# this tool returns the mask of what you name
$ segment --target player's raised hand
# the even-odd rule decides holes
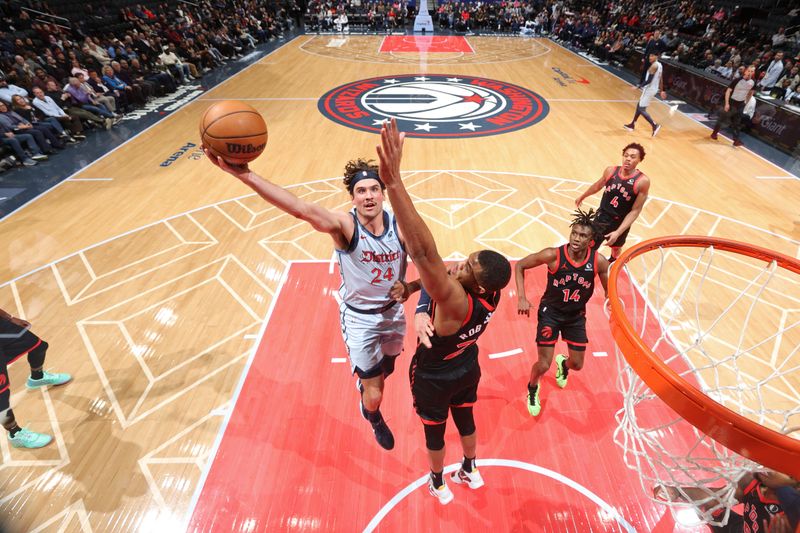
[[[530,308],[531,306],[529,301],[525,297],[521,295],[518,299],[518,314],[523,315],[530,316]]]
[[[400,165],[402,157],[402,153],[405,134],[400,132],[395,119],[392,119],[388,122],[384,122],[381,131],[381,145],[376,147],[380,162],[379,174],[383,182],[387,185],[400,182]]]
[[[583,200],[584,200],[584,196],[582,195],[575,199],[575,206],[579,209],[581,205]]]
[[[408,285],[404,282],[400,280],[396,280],[392,286],[389,291],[389,297],[394,300],[400,303],[404,302],[408,299],[409,295]]]
[[[607,240],[606,244],[609,246],[613,246],[619,237],[621,233],[619,230],[615,230],[605,235],[606,240]]]
[[[424,346],[431,348],[432,346],[430,338],[434,333],[434,327],[429,315],[426,313],[416,313],[414,320],[414,328],[419,340]]]

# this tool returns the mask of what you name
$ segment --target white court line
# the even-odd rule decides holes
[[[633,85],[613,72],[605,69],[579,54],[568,49],[550,38],[552,43],[566,51],[580,58],[589,63],[589,66],[593,66],[617,78],[627,85],[633,87]],[[744,146],[742,146],[747,152],[756,157],[782,171],[787,172],[787,171],[775,163],[758,154],[752,150]],[[705,128],[711,130],[713,127],[708,126],[700,121],[695,119],[689,114],[682,111],[678,111],[684,116],[695,122]],[[655,99],[654,101],[662,104],[668,107],[672,107],[665,101]],[[800,179],[800,177],[789,172],[795,178]],[[723,137],[727,138],[724,134]]]
[[[113,181],[113,178],[68,178],[64,181],[71,181],[75,182],[80,181]]]
[[[796,179],[796,177],[791,175],[787,175],[789,176],[755,176],[755,179],[766,180],[779,180],[792,179]]]
[[[250,340],[252,339],[256,339],[259,337],[255,334],[245,334],[243,338],[246,339]]]
[[[347,361],[347,359],[346,358],[336,357],[332,357],[331,359],[331,363],[346,363]]]
[[[600,352],[592,352],[592,355],[595,357],[608,357],[608,353],[603,351],[598,351]]]
[[[582,494],[596,504],[620,525],[622,529],[628,533],[636,533],[635,528],[621,516],[617,510],[588,489],[571,479],[555,471],[536,465],[516,460],[496,459],[480,459],[475,462],[480,467],[487,467],[494,466],[515,468],[549,477]],[[370,533],[376,529],[384,517],[401,501],[415,490],[427,483],[429,476],[426,474],[408,485],[393,497],[390,501],[386,503],[364,529],[364,533]],[[457,463],[445,467],[443,473],[446,474],[456,471],[461,465]]]
[[[510,350],[491,354],[488,355],[489,359],[497,359],[514,355],[518,354],[523,352],[523,350],[519,348]]]

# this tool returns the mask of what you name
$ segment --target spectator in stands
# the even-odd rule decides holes
[[[0,143],[10,147],[13,151],[18,161],[27,166],[37,165],[37,161],[48,159],[48,156],[44,155],[32,135],[26,134],[15,134],[11,128],[6,126],[4,122],[0,119]],[[26,146],[28,151],[32,154],[31,158],[22,147],[22,143]],[[0,102],[0,107],[4,107],[5,103]]]
[[[64,143],[69,144],[74,144],[78,141],[67,133],[61,124],[57,119],[49,117],[40,112],[32,106],[28,99],[20,95],[15,95],[12,99],[12,111],[17,114],[30,123],[36,129],[41,130],[47,139],[56,138],[60,148],[64,148]]]
[[[93,84],[89,83],[91,77],[87,79],[83,77],[83,74],[79,73],[75,76],[79,81],[83,90],[92,96],[95,101],[103,106],[112,113],[116,115],[117,113],[116,99],[112,95],[97,91]],[[108,88],[102,87],[105,92]]]
[[[132,88],[134,96],[133,99],[137,104],[145,104],[155,93],[155,84],[151,82],[147,81],[142,78],[135,78],[132,76],[126,60],[122,59],[119,61],[112,61],[111,66],[116,77]]]
[[[136,89],[119,78],[115,73],[113,68],[109,65],[102,68],[103,75],[101,79],[103,83],[113,91],[119,102],[123,102],[122,107],[125,112],[131,111],[134,102],[142,104],[144,103],[140,88]]]
[[[176,82],[168,73],[155,71],[142,66],[139,60],[135,58],[130,61],[131,76],[136,79],[140,77],[156,85],[156,94],[162,95],[174,92],[177,88]]]
[[[771,39],[772,41],[772,47],[777,49],[782,47],[786,42],[785,27],[779,27],[776,33],[772,35]]]
[[[160,64],[164,65],[175,78],[182,84],[188,83],[188,81],[194,79],[191,75],[188,65],[184,64],[173,51],[170,50],[168,46],[164,46],[162,54],[158,57]]]
[[[53,82],[48,82],[45,95],[58,104],[71,118],[76,116],[80,121],[85,121],[96,126],[108,129],[113,125],[113,121],[110,117],[106,118],[87,109],[82,108],[79,104],[66,90],[62,90]]]
[[[43,116],[51,118],[59,122],[61,126],[69,128],[71,135],[74,139],[81,140],[86,138],[80,118],[76,116],[71,116],[67,114],[57,102],[45,94],[42,88],[35,86],[32,90],[34,97],[32,104]]]
[[[35,141],[36,145],[46,154],[52,154],[55,149],[62,149],[65,147],[50,130],[34,128],[32,124],[10,109],[4,102],[0,102],[0,121],[6,128],[11,130],[16,135],[31,135]]]
[[[784,71],[784,64],[783,60],[784,54],[781,50],[775,53],[774,58],[767,67],[764,76],[758,84],[759,89],[764,90],[768,90],[775,85],[780,78]]]
[[[114,119],[115,117],[113,113],[109,111],[107,107],[97,100],[97,93],[87,91],[84,83],[77,77],[70,77],[69,82],[65,90],[73,100],[77,107],[109,119]],[[106,128],[109,129],[112,122],[106,121]]]
[[[0,101],[4,102],[7,104],[11,104],[12,96],[16,94],[19,94],[24,96],[28,96],[28,92],[23,88],[13,84],[8,83],[7,79],[4,78],[0,78]]]

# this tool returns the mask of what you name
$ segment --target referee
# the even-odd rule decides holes
[[[747,67],[743,74],[742,78],[733,80],[726,90],[724,98],[724,110],[720,113],[710,138],[716,140],[718,137],[719,130],[725,125],[729,123],[733,131],[733,146],[741,146],[742,143],[739,138],[741,127],[741,122],[745,103],[753,96],[755,83],[753,79],[755,72],[755,66],[752,65]]]

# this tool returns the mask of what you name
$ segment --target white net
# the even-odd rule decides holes
[[[800,427],[800,276],[774,263],[708,247],[684,247],[657,248],[630,259],[618,275],[618,292],[628,320],[644,343],[691,387],[698,389],[721,405],[768,428],[788,435]],[[744,473],[763,468],[722,445],[681,418],[644,383],[617,350],[618,386],[624,397],[624,407],[617,412],[618,428],[613,439],[623,450],[626,464],[639,473],[643,490],[657,501],[673,507],[693,505],[702,521],[716,525],[726,524],[738,481]],[[773,464],[768,466],[777,470],[789,465]]]

